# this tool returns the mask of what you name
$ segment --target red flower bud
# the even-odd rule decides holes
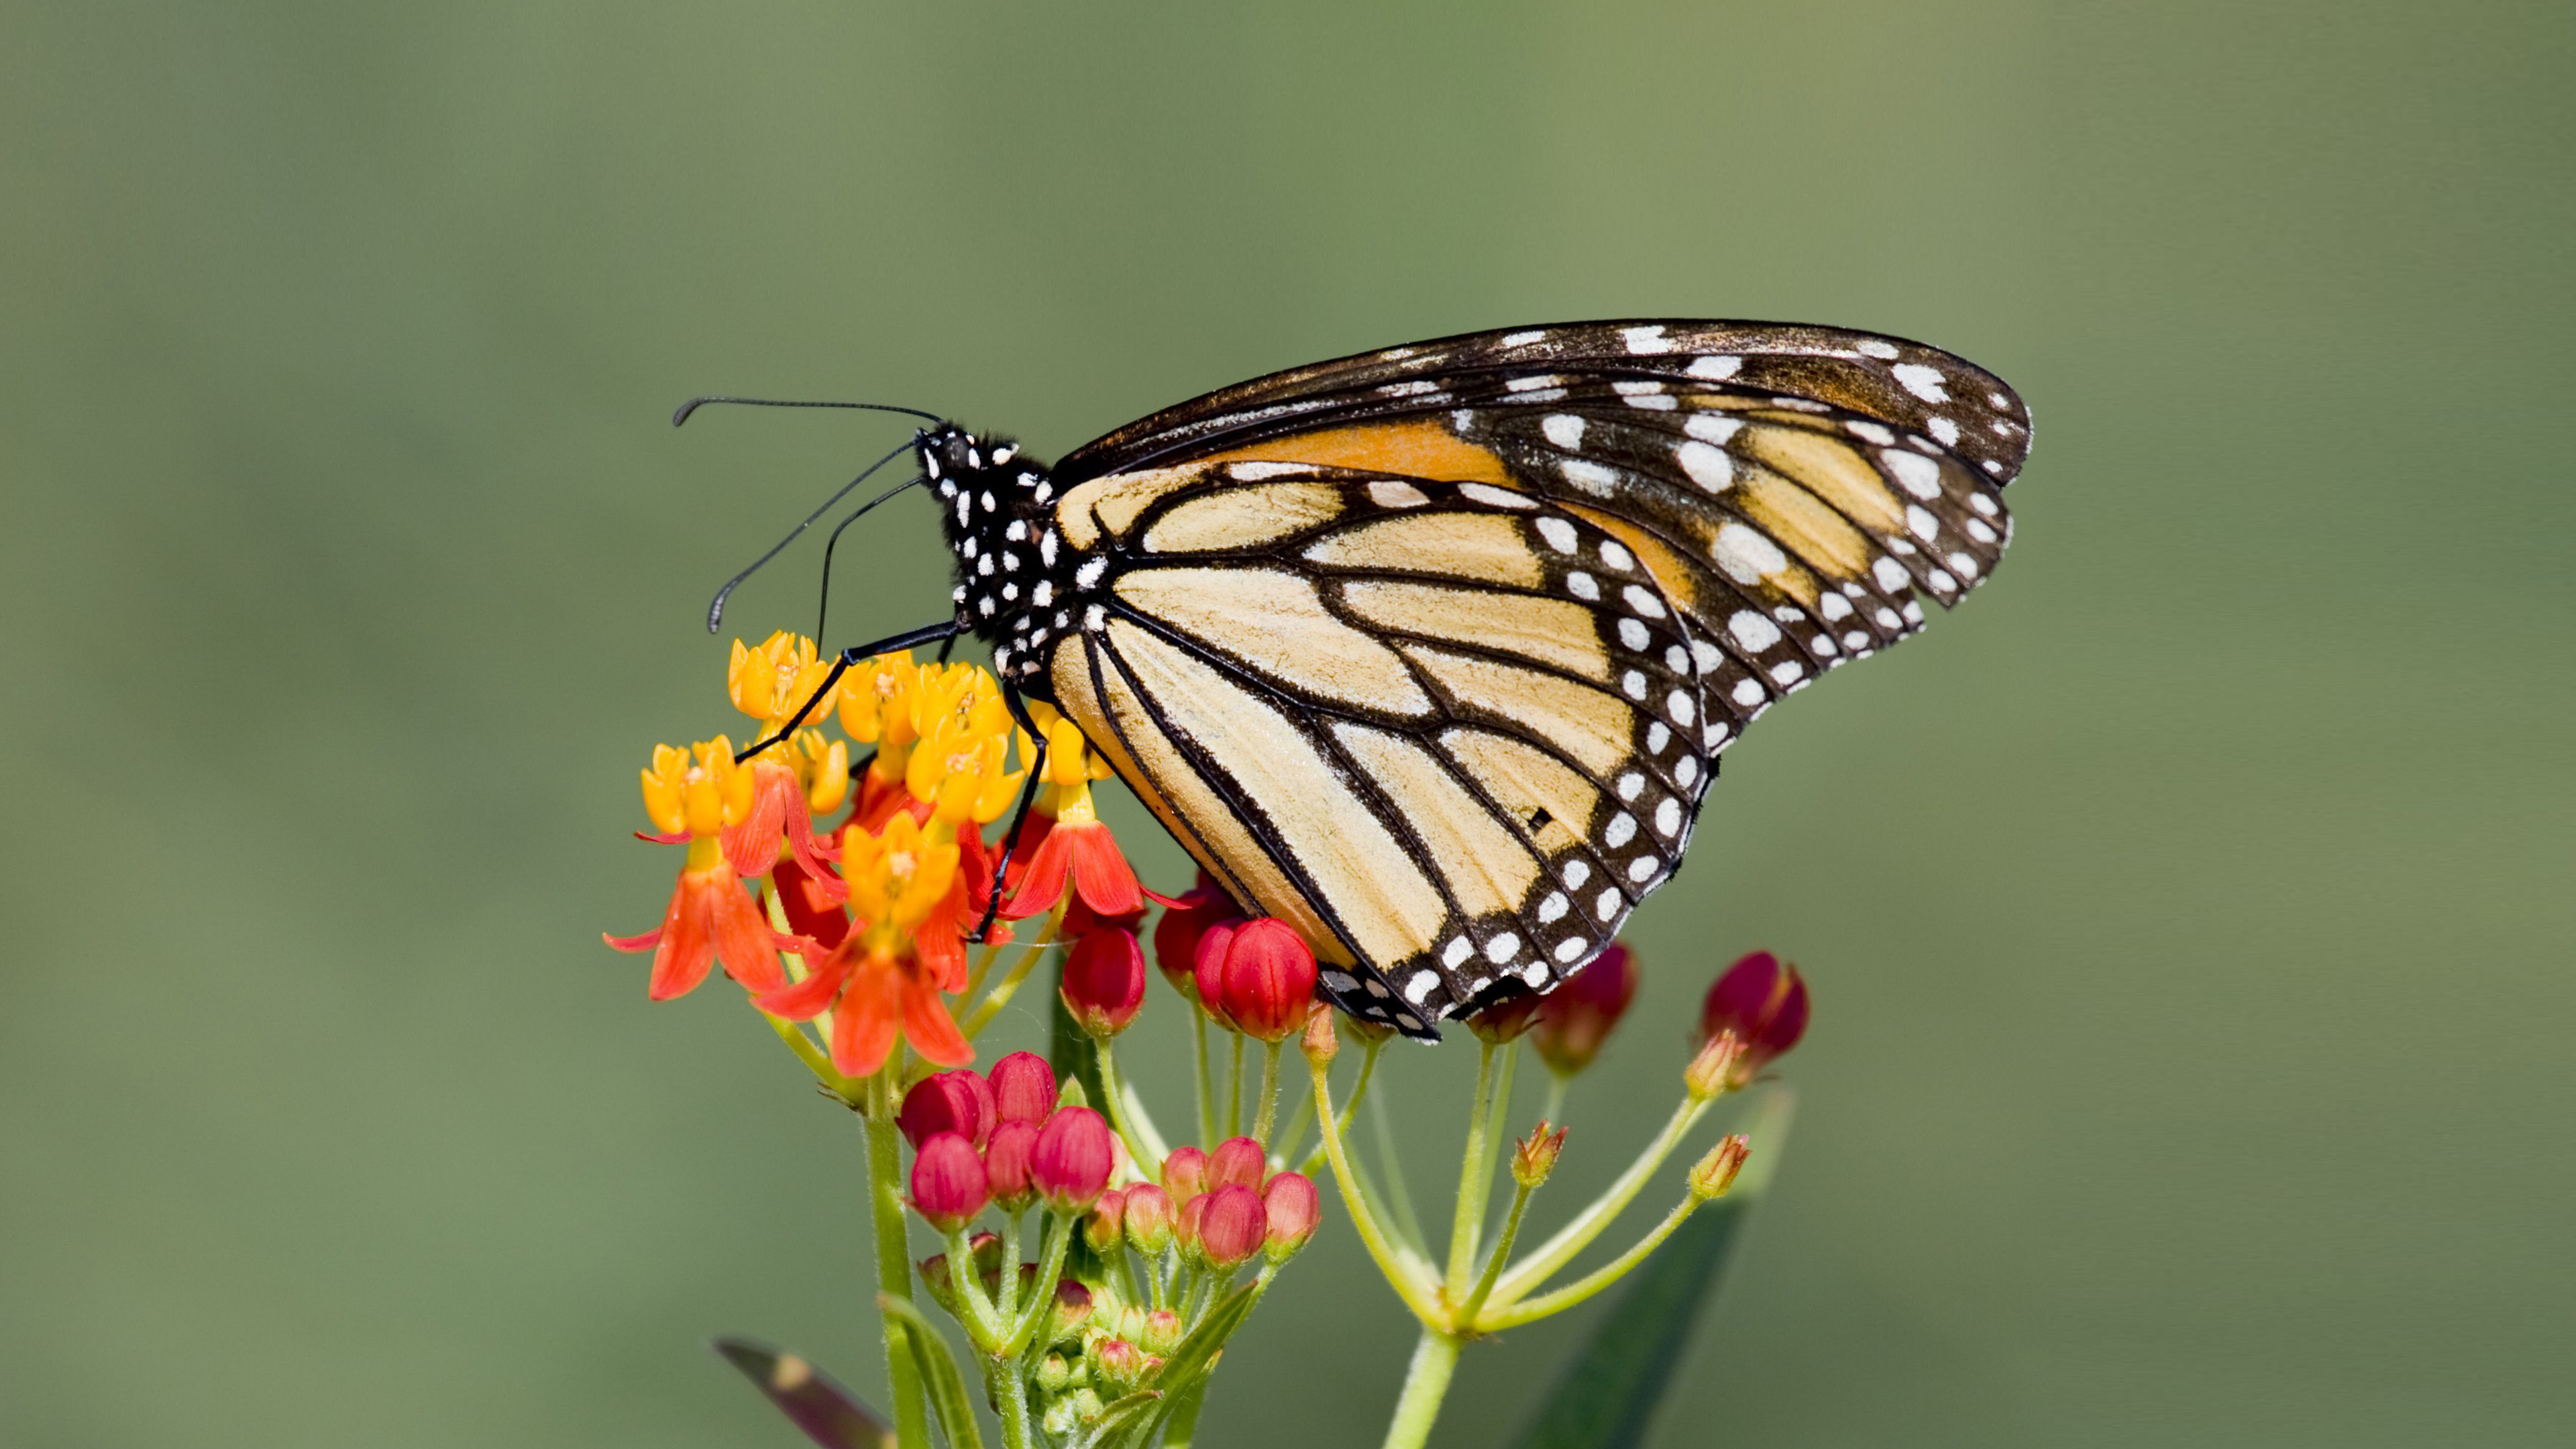
[[[1239,918],[1209,922],[1198,936],[1193,949],[1192,992],[1200,1007],[1220,1024],[1232,1029],[1232,1022],[1225,1014],[1222,1006],[1224,961],[1233,936],[1245,922]]]
[[[1090,1349],[1094,1375],[1115,1391],[1122,1393],[1133,1386],[1147,1372],[1146,1355],[1134,1345],[1122,1339],[1108,1338],[1097,1342]]]
[[[1175,988],[1189,994],[1195,991],[1194,977],[1197,945],[1205,930],[1218,922],[1238,918],[1241,913],[1224,891],[1201,869],[1195,886],[1166,909],[1154,930],[1154,954],[1157,967]]]
[[[1124,1221],[1126,1192],[1121,1189],[1113,1188],[1104,1192],[1092,1206],[1083,1223],[1084,1241],[1092,1252],[1104,1255],[1115,1252],[1125,1241]]]
[[[1165,1160],[1160,1176],[1161,1185],[1175,1206],[1182,1205],[1204,1193],[1208,1187],[1208,1156],[1196,1146],[1184,1146],[1172,1151]]]
[[[953,1315],[959,1311],[959,1301],[949,1269],[947,1255],[943,1252],[921,1261],[917,1266],[932,1300]]]
[[[1261,1252],[1268,1233],[1267,1213],[1261,1196],[1251,1188],[1230,1183],[1207,1193],[1196,1229],[1200,1248],[1210,1266],[1220,1272],[1229,1272]]]
[[[1084,1031],[1096,1038],[1114,1037],[1132,1022],[1141,1007],[1145,991],[1145,965],[1135,934],[1125,930],[1111,929],[1093,932],[1078,939],[1064,966],[1061,991],[1067,1009]]]
[[[1314,1182],[1298,1172],[1284,1171],[1273,1176],[1262,1193],[1267,1222],[1265,1249],[1273,1262],[1283,1261],[1310,1241],[1320,1221],[1320,1198]]]
[[[1266,1169],[1266,1156],[1259,1142],[1249,1137],[1234,1137],[1221,1142],[1208,1160],[1208,1184],[1211,1190],[1224,1185],[1240,1185],[1258,1189]]]
[[[1288,924],[1269,917],[1246,921],[1225,940],[1219,982],[1219,1016],[1238,1030],[1263,1042],[1278,1042],[1305,1025],[1314,999],[1317,970],[1313,952]],[[1202,939],[1201,959],[1204,964],[1215,930]],[[1198,977],[1204,1000],[1209,981],[1203,964]]]
[[[983,1154],[989,1191],[995,1204],[1008,1214],[1024,1211],[1033,1199],[1031,1160],[1039,1129],[1023,1121],[1005,1121],[994,1129]]]
[[[1085,1107],[1066,1107],[1055,1112],[1038,1132],[1031,1158],[1031,1174],[1038,1191],[1052,1211],[1063,1215],[1084,1212],[1101,1197],[1114,1168],[1115,1148],[1113,1133],[1099,1113]]]
[[[1769,952],[1754,952],[1739,959],[1718,978],[1705,997],[1698,1038],[1703,1042],[1729,1029],[1745,1044],[1740,1071],[1748,1077],[1772,1059],[1790,1050],[1803,1034],[1809,1015],[1808,991],[1793,965],[1782,963]]]
[[[1140,1184],[1124,1189],[1123,1227],[1127,1241],[1148,1258],[1158,1255],[1169,1249],[1174,1231],[1175,1215],[1171,1199],[1164,1189],[1151,1184]]]
[[[913,1208],[942,1235],[957,1231],[978,1216],[988,1203],[989,1192],[984,1165],[970,1140],[959,1132],[941,1132],[929,1138],[918,1151],[910,1179]]]
[[[917,1153],[928,1139],[942,1132],[958,1132],[980,1149],[996,1121],[995,1097],[984,1079],[973,1072],[961,1069],[938,1073],[915,1084],[906,1095],[898,1115],[898,1127]]]
[[[1634,998],[1640,980],[1634,951],[1623,941],[1615,941],[1598,956],[1540,1000],[1537,1028],[1531,1042],[1538,1056],[1559,1076],[1572,1076],[1587,1068]]]
[[[1058,1089],[1054,1073],[1045,1059],[1028,1052],[1014,1052],[997,1061],[988,1075],[999,1121],[1022,1121],[1033,1125],[1045,1122],[1055,1109]]]
[[[1176,1313],[1164,1310],[1154,1310],[1145,1315],[1138,1341],[1148,1354],[1167,1355],[1174,1351],[1182,1341],[1184,1324]]]

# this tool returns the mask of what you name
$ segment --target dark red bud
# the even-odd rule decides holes
[[[1031,1174],[1038,1192],[1051,1210],[1062,1215],[1086,1212],[1103,1194],[1115,1165],[1114,1135],[1101,1114],[1087,1107],[1065,1107],[1055,1112],[1038,1132],[1031,1159]]]
[[[1026,1210],[1034,1196],[1031,1162],[1040,1129],[1026,1122],[1006,1121],[997,1126],[986,1145],[984,1155],[988,1185],[994,1204],[1010,1214]]]
[[[1271,917],[1247,921],[1233,932],[1224,949],[1221,988],[1222,1015],[1245,1034],[1265,1042],[1278,1042],[1304,1026],[1313,1001],[1318,971],[1312,949],[1285,923]],[[1203,990],[1208,983],[1203,971],[1199,980]]]
[[[1743,1044],[1744,1054],[1739,1070],[1748,1075],[1796,1045],[1807,1025],[1809,1004],[1807,988],[1794,967],[1765,952],[1754,952],[1739,959],[1716,980],[1705,997],[1698,1039],[1704,1043],[1722,1031],[1732,1030]]]
[[[970,1140],[959,1132],[941,1132],[929,1138],[918,1151],[910,1179],[913,1207],[941,1234],[953,1233],[973,1220],[987,1205],[989,1192],[984,1165]]]
[[[1058,1089],[1054,1073],[1045,1059],[1028,1052],[1014,1052],[997,1061],[988,1075],[999,1121],[1022,1121],[1033,1125],[1043,1123],[1055,1109]]]
[[[986,1080],[968,1069],[937,1073],[915,1084],[906,1095],[898,1115],[898,1126],[916,1153],[929,1138],[941,1132],[958,1132],[980,1149],[996,1120],[995,1100]]]
[[[1144,959],[1135,935],[1124,929],[1107,929],[1081,936],[1071,952],[1063,970],[1062,994],[1067,1009],[1084,1031],[1096,1038],[1115,1036],[1134,1020],[1143,1003],[1146,981]]]
[[[1195,991],[1194,977],[1197,945],[1202,934],[1212,924],[1239,916],[1240,912],[1223,890],[1201,869],[1195,887],[1178,898],[1180,903],[1167,908],[1155,926],[1153,942],[1156,966],[1175,988],[1189,995]]]
[[[1624,941],[1616,941],[1541,1000],[1532,1046],[1541,1059],[1560,1076],[1572,1076],[1587,1068],[1633,1000],[1640,980],[1635,953]]]
[[[1233,1030],[1233,1024],[1223,1008],[1223,968],[1231,941],[1244,922],[1235,918],[1209,923],[1195,941],[1193,956],[1193,992],[1201,1009],[1221,1025]]]

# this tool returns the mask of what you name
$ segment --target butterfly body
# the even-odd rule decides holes
[[[1058,706],[1245,909],[1285,918],[1317,945],[1325,992],[1346,1009],[1417,1034],[1506,995],[1550,989],[1606,946],[1627,914],[1678,865],[1719,754],[1768,706],[1838,666],[1905,638],[1991,573],[2010,534],[1998,496],[2028,450],[2028,413],[2000,380],[1938,349],[1864,333],[1776,324],[1644,321],[1496,331],[1359,355],[1217,391],[1104,436],[1052,468],[946,423],[918,441],[957,564],[956,627],[987,641],[1006,685]]]

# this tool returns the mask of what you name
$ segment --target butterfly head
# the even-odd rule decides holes
[[[1071,562],[1053,523],[1056,491],[1045,463],[1021,452],[1016,441],[973,433],[951,421],[920,431],[916,444],[922,470],[942,506],[944,537],[955,557],[957,583],[952,593],[959,625],[996,648],[996,670],[1012,683],[1033,678],[1040,669],[1038,648],[1068,625],[1064,596],[1069,592]]]

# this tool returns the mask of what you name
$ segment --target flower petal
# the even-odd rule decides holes
[[[894,1046],[902,1010],[903,977],[892,962],[874,959],[860,963],[832,1016],[831,1053],[835,1069],[850,1077],[866,1077],[880,1069]]]
[[[754,996],[759,1009],[767,1014],[791,1021],[810,1020],[829,1008],[848,980],[851,968],[850,959],[844,954],[836,951],[824,957],[803,981]]]
[[[699,893],[692,888],[694,873],[683,873],[675,884],[655,952],[648,984],[648,999],[659,1001],[685,995],[704,980],[716,954]]]
[[[914,1051],[927,1061],[944,1066],[961,1066],[974,1060],[975,1050],[961,1033],[939,992],[929,985],[906,981],[902,990],[904,1031]]]
[[[749,895],[723,872],[709,872],[706,877],[707,910],[717,955],[733,978],[751,991],[769,991],[786,984],[786,976],[777,954],[781,946]]]

